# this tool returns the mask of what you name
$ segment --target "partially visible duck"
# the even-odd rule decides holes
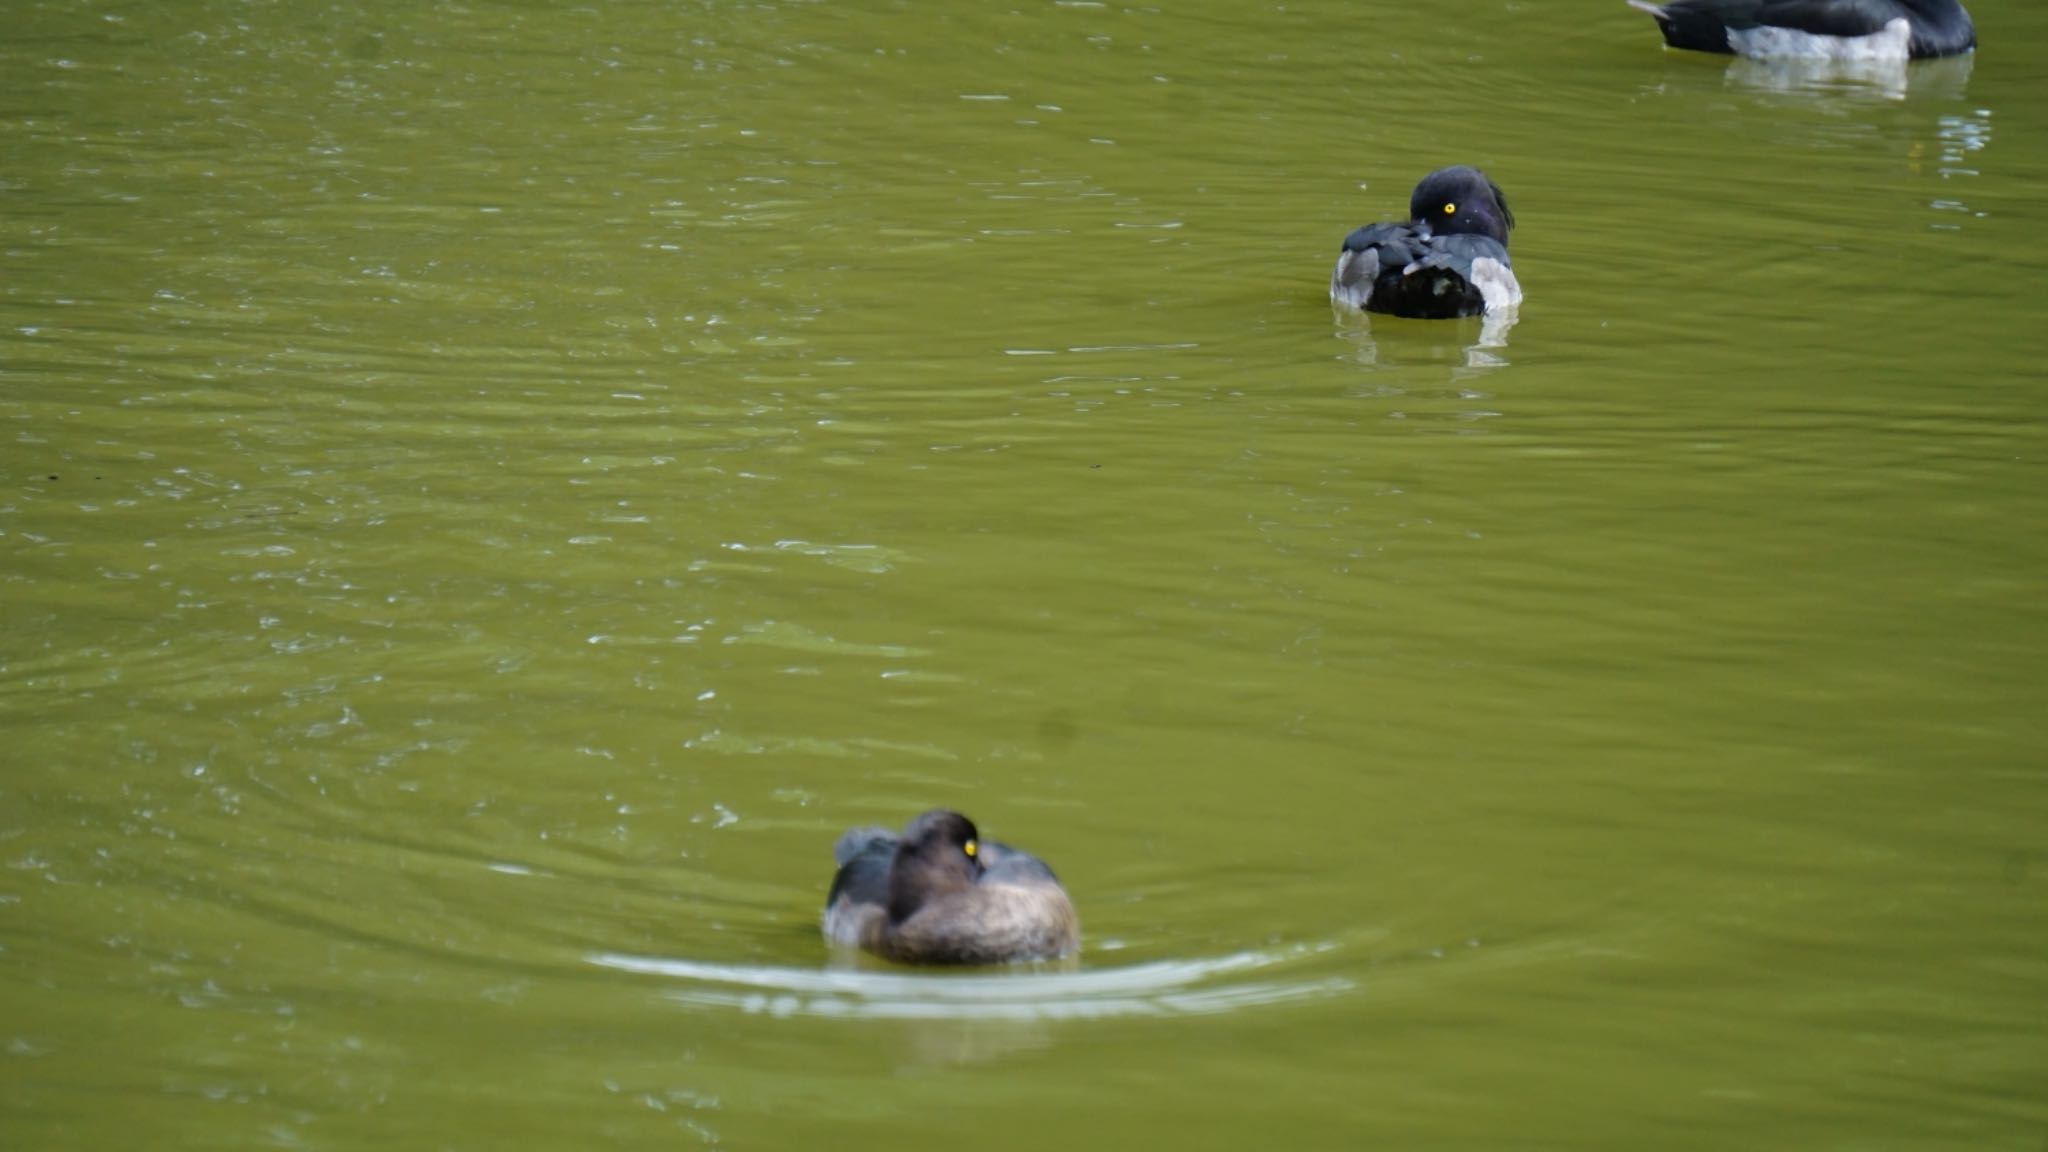
[[[1523,294],[1513,272],[1507,246],[1514,218],[1499,187],[1475,167],[1455,166],[1432,172],[1417,185],[1410,198],[1410,221],[1367,225],[1347,235],[1331,278],[1329,295],[1336,305],[1415,318],[1444,318],[1500,313],[1520,305]]]
[[[1661,5],[1641,0],[1627,0],[1630,5],[1651,14],[1671,47],[1760,58],[1797,57],[1851,60],[1897,60],[1949,56],[1971,51],[1977,46],[1973,22],[1959,0],[1677,0]]]
[[[860,948],[892,960],[916,964],[987,964],[1055,958],[1073,953],[1079,946],[1078,916],[1052,870],[1034,855],[994,842],[982,841],[974,824],[958,812],[936,809],[918,816],[899,835],[881,828],[851,829],[835,845],[836,872],[823,915],[823,934],[832,944]]]

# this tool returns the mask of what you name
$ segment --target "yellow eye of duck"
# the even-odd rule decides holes
[[[1457,209],[1456,203],[1447,203],[1443,209],[1444,214],[1449,215],[1454,215]]]
[[[971,858],[977,856],[977,845],[975,841],[969,840],[964,844],[963,849],[966,855]]]

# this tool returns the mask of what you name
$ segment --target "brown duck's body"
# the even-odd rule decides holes
[[[1027,852],[979,839],[973,824],[958,813],[935,809],[915,819],[900,836],[882,829],[855,829],[842,836],[834,851],[839,865],[823,916],[823,934],[834,944],[859,948],[902,963],[971,965],[1050,959],[1074,953],[1079,947],[1079,922],[1074,906],[1049,866]]]

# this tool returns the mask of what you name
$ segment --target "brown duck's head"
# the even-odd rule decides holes
[[[890,871],[890,919],[900,922],[916,912],[927,901],[941,895],[972,888],[982,872],[978,829],[965,815],[949,810],[935,809],[918,816],[906,828],[896,848]]]

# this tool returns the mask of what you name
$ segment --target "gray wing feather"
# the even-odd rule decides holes
[[[866,827],[847,830],[836,842],[834,848],[835,865],[842,866],[865,850],[876,841],[887,841],[892,851],[897,835],[893,830],[877,827]]]

